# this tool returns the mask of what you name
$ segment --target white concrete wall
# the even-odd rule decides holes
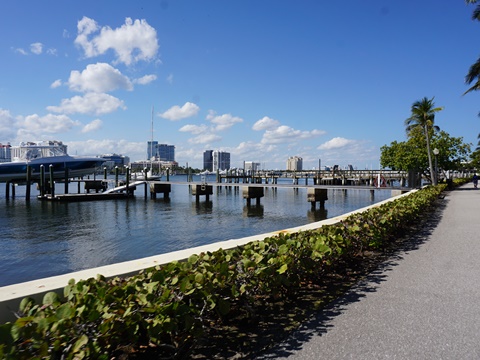
[[[34,298],[37,302],[41,302],[44,294],[48,292],[53,291],[63,295],[63,289],[68,283],[71,278],[77,281],[94,277],[100,274],[107,278],[111,278],[119,276],[123,277],[135,274],[144,269],[168,263],[175,260],[180,261],[184,260],[194,254],[198,254],[202,252],[211,252],[221,249],[230,249],[257,240],[262,240],[268,237],[276,236],[281,233],[292,233],[320,228],[324,225],[328,225],[336,223],[355,213],[362,212],[372,207],[376,207],[407,195],[409,193],[399,195],[375,204],[337,217],[301,226],[243,238],[224,241],[211,244],[144,258],[75,272],[26,282],[2,287],[0,287],[0,324],[10,321],[14,321],[15,317],[13,312],[18,310],[18,306],[23,298],[28,297]]]

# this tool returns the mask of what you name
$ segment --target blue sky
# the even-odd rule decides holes
[[[179,163],[201,168],[203,151],[209,149],[231,152],[231,167],[241,167],[244,161],[259,161],[265,169],[285,169],[288,156],[302,156],[305,169],[317,168],[320,158],[322,165],[352,165],[360,169],[379,167],[380,146],[405,139],[404,119],[409,118],[411,103],[424,97],[435,97],[435,104],[446,108],[436,116],[436,124],[451,135],[475,144],[480,128],[480,92],[461,96],[467,88],[463,78],[480,54],[480,24],[471,20],[472,6],[467,6],[463,0],[404,0],[288,1],[278,0],[64,1],[5,0],[0,2],[0,142],[14,145],[22,141],[53,139],[61,140],[68,145],[70,154],[89,155],[117,152],[136,160],[146,159],[146,143],[151,137],[151,114],[154,107],[154,140],[176,146],[176,159]]]

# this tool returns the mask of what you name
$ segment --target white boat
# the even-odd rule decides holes
[[[94,173],[106,160],[99,157],[91,157],[71,156],[67,154],[67,146],[60,141],[42,141],[38,142],[23,142],[18,146],[12,146],[9,148],[10,152],[10,161],[4,162],[0,162],[0,182],[9,181],[25,181],[27,176],[27,166],[31,167],[31,179],[36,180],[40,179],[41,167],[43,165],[46,179],[50,176],[50,166],[52,166],[54,179],[65,178],[66,169],[68,169],[68,178],[85,176]]]
[[[161,174],[157,174],[159,175],[153,173],[152,168],[151,168],[147,170],[147,175],[145,178],[145,172],[137,172],[132,175],[132,178],[139,181],[147,180],[148,181],[161,180]]]

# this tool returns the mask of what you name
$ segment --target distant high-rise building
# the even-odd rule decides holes
[[[222,170],[226,170],[230,169],[230,153],[226,152],[218,151],[213,151],[212,158],[213,156],[213,171]]]
[[[10,162],[11,160],[11,145],[9,144],[1,144],[0,142],[0,162]]]
[[[213,150],[205,150],[203,154],[203,168],[204,170],[213,171]]]
[[[148,160],[171,161],[175,161],[175,145],[160,144],[156,141],[147,141],[147,158]]]
[[[203,166],[204,170],[213,171],[222,170],[226,170],[230,169],[230,153],[221,151],[213,150],[206,150],[203,154]]]
[[[302,158],[297,156],[292,156],[294,157],[289,157],[287,161],[287,171],[302,171],[303,169],[303,160]]]
[[[257,162],[248,161],[244,161],[244,169],[247,174],[251,174],[255,172],[260,169],[260,166],[261,164]]]
[[[117,166],[119,167],[123,167],[129,164],[131,159],[127,156],[117,154],[113,153],[115,154],[104,154],[100,156],[105,159],[107,160],[105,161],[104,166],[110,169],[112,169]]]

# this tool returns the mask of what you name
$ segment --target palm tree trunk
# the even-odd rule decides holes
[[[433,185],[437,185],[436,169],[433,169],[432,158],[430,148],[430,143],[428,131],[427,123],[425,123],[425,128],[424,128],[426,140],[427,150],[429,165],[430,172],[431,178]]]

